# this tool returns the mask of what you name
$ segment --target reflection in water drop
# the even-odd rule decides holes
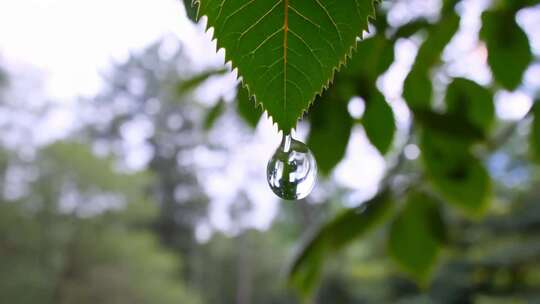
[[[317,165],[312,153],[305,144],[292,138],[290,135],[284,135],[281,143],[270,160],[267,167],[267,180],[270,187],[275,194],[281,198],[287,200],[295,200],[305,198],[312,190],[315,184],[317,175]]]

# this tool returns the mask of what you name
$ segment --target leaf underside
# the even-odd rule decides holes
[[[207,28],[213,27],[218,47],[226,49],[226,60],[231,62],[243,80],[243,84],[269,114],[280,129],[286,132],[295,127],[297,121],[308,108],[315,98],[331,81],[335,72],[351,53],[357,42],[357,38],[367,27],[367,18],[374,15],[374,0],[249,0],[199,0],[198,17],[207,16]]]

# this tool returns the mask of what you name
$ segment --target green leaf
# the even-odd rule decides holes
[[[241,86],[238,86],[237,96],[236,98],[237,112],[240,116],[251,128],[255,128],[260,120],[261,116],[262,116],[263,112],[261,108],[256,106],[254,99],[249,97],[249,94],[246,89]]]
[[[515,11],[519,11],[518,10],[529,6],[533,6],[539,4],[540,4],[540,0],[505,0],[504,3],[505,6]]]
[[[431,25],[427,20],[423,19],[416,19],[398,28],[394,34],[392,36],[393,39],[403,38],[407,38],[415,34],[421,30],[429,28]]]
[[[505,88],[509,90],[514,90],[519,86],[522,81],[523,74],[533,58],[528,39],[526,35],[516,22],[514,12],[512,11],[485,11],[482,16],[482,21],[483,25],[480,34],[481,39],[485,41],[488,49],[488,63],[491,68],[494,77],[496,81]]]
[[[535,161],[540,163],[540,100],[537,100],[533,106],[533,118],[531,127],[530,138],[530,142],[531,152],[532,156]]]
[[[461,115],[450,113],[439,113],[429,110],[418,110],[414,112],[414,118],[423,128],[438,132],[442,135],[452,137],[459,140],[464,140],[468,142],[480,140],[484,138],[484,135],[481,129],[472,124],[468,121],[462,119]],[[455,123],[459,121],[461,123]]]
[[[444,49],[454,36],[459,28],[460,18],[454,11],[445,16],[437,24],[428,29],[428,36],[420,48],[416,58],[415,65],[425,70],[432,67],[440,61],[440,57]]]
[[[374,0],[342,0],[324,1],[320,0],[296,2],[289,0],[257,1],[250,0],[199,0],[199,16],[206,16],[208,28],[213,27],[218,47],[226,49],[226,60],[232,62],[233,68],[237,68],[244,84],[277,124],[279,129],[287,132],[296,125],[297,121],[308,108],[315,98],[331,81],[335,72],[351,53],[357,42],[357,38],[367,26],[368,17],[374,15]]]
[[[338,73],[336,80],[347,79],[354,81],[352,82],[365,81],[369,81],[371,88],[375,89],[375,83],[378,77],[388,69],[394,60],[394,46],[392,42],[387,39],[382,35],[378,35],[364,40],[358,45],[356,51],[344,69]],[[366,93],[361,91],[357,94]],[[369,57],[369,61],[365,59]]]
[[[491,197],[491,181],[487,171],[479,160],[471,154],[470,149],[471,142],[453,137],[444,136],[442,133],[427,130],[423,130],[421,138],[421,144],[422,158],[428,176],[435,187],[445,198],[450,203],[471,216],[478,216],[483,214]]]
[[[197,8],[192,4],[192,0],[183,0],[184,5],[186,12],[187,15],[190,20],[195,21],[196,19],[197,12]]]
[[[431,105],[431,99],[433,90],[431,80],[428,71],[422,68],[417,67],[413,67],[413,68],[404,81],[403,96],[411,110],[416,111],[420,109],[429,109]]]
[[[428,35],[418,52],[415,63],[412,68],[404,83],[403,96],[410,108],[414,111],[418,109],[426,109],[430,107],[433,88],[430,77],[430,70],[440,59],[441,54],[446,46],[452,38],[459,27],[459,17],[453,12],[446,16],[437,24],[428,29]]]
[[[394,116],[392,108],[388,104],[382,94],[375,89],[374,93],[370,100],[366,100],[366,109],[362,121],[366,134],[371,143],[376,147],[381,154],[386,154],[391,147],[396,129]]]
[[[293,260],[289,273],[289,283],[297,289],[302,295],[306,296],[311,293],[319,280],[325,259],[328,255],[341,250],[355,240],[363,236],[374,228],[379,224],[383,222],[392,209],[393,201],[389,193],[385,191],[356,208],[347,210],[337,216],[327,224],[321,227],[314,236],[307,241]]]
[[[316,159],[319,170],[323,175],[328,175],[331,171],[344,157],[349,140],[353,123],[353,118],[348,114],[347,103],[348,99],[340,99],[336,94],[336,87],[333,88],[324,93],[323,95],[313,107],[309,115],[311,126],[307,142]]]
[[[204,120],[203,127],[206,130],[210,130],[213,126],[219,117],[222,115],[226,108],[226,103],[222,100],[220,100],[208,111]]]
[[[431,197],[422,193],[414,193],[409,195],[406,205],[393,222],[390,228],[388,243],[388,248],[390,256],[398,263],[404,271],[410,275],[418,282],[422,284],[426,283],[436,263],[442,245],[445,239],[445,226],[439,209],[436,201]]]
[[[492,125],[495,117],[495,110],[493,100],[493,96],[490,91],[474,82],[463,78],[456,78],[449,86],[447,90],[446,97],[447,112],[455,114],[461,117],[459,120],[461,122],[466,121],[485,133],[486,134]]]
[[[488,90],[469,80],[461,78],[457,78],[448,86],[445,99],[446,105],[446,113],[439,113],[428,110],[417,109],[414,113],[415,119],[425,128],[439,133],[445,136],[454,137],[454,139],[470,142],[485,139],[490,128],[494,120],[494,106],[492,93]]]
[[[224,68],[212,70],[202,72],[187,79],[181,81],[177,84],[176,89],[178,94],[181,95],[185,94],[196,88],[213,76],[217,76],[225,74],[228,70]]]
[[[317,159],[320,171],[324,174],[328,174],[343,157],[349,140],[353,121],[348,112],[347,105],[351,98],[359,95],[368,100],[373,99],[373,105],[369,107],[368,121],[369,136],[383,150],[387,150],[392,140],[395,127],[392,112],[377,89],[375,84],[377,79],[392,64],[394,57],[394,51],[393,44],[381,35],[364,40],[358,45],[356,53],[352,57],[347,66],[337,75],[333,86],[321,96],[317,100],[310,114],[310,120],[312,124],[308,143]],[[365,58],[371,58],[367,62]]]

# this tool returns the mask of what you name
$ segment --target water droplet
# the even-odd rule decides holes
[[[295,200],[305,198],[312,190],[315,184],[317,176],[317,165],[312,153],[305,144],[292,138],[290,134],[284,135],[281,143],[270,160],[267,167],[267,180],[270,187],[275,194],[281,198],[287,200]]]

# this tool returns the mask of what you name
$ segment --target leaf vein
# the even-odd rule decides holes
[[[320,60],[315,54],[309,45],[302,37],[292,30],[290,30],[290,33],[302,42],[306,48],[310,51],[311,54],[315,59],[318,63],[322,71],[324,68],[324,66]]]
[[[333,25],[336,31],[341,42],[343,43],[343,39],[338,27],[337,24],[334,19],[331,15],[328,10],[319,0],[315,0],[316,2],[321,8],[329,19]]]
[[[280,2],[281,4],[283,0],[279,0],[263,15],[255,22],[245,30],[243,31],[238,39],[239,41],[243,39],[246,34],[250,32],[250,30],[251,30],[261,22],[269,15],[272,13],[275,8],[279,6]]]

